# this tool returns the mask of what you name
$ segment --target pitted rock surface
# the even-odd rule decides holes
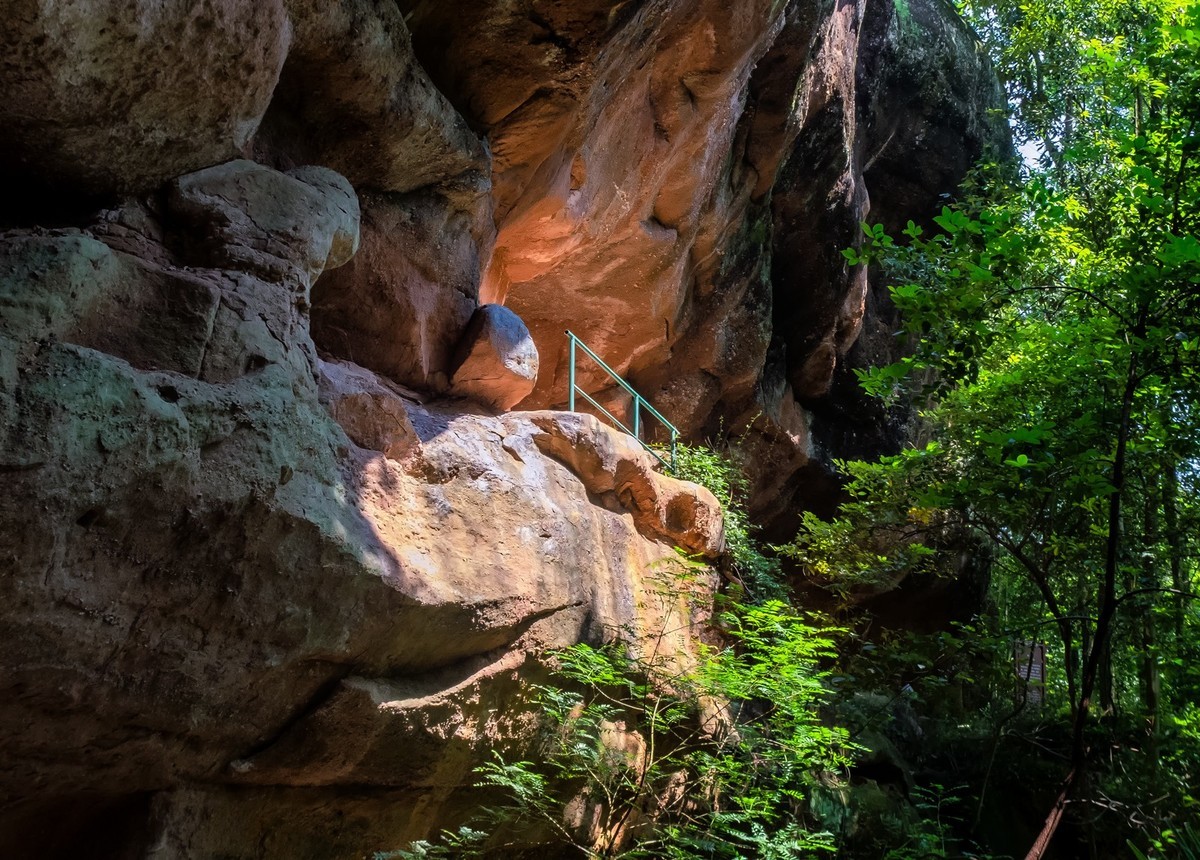
[[[0,92],[6,94],[0,107],[0,171],[9,178],[76,192],[145,192],[169,179],[235,157],[252,138],[270,102],[291,41],[291,29],[282,0],[202,0],[195,2],[144,0],[66,0],[49,4],[19,0],[5,4],[0,43]]]
[[[182,245],[184,258],[194,265],[250,271],[265,278],[282,280],[295,273],[309,285],[323,272],[348,262],[358,249],[360,212],[357,196],[346,178],[327,168],[312,166],[294,168],[285,174],[246,160],[237,160],[181,177],[170,184],[166,209]]]

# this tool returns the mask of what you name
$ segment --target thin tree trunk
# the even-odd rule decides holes
[[[1134,395],[1139,383],[1135,353],[1131,352],[1122,400],[1113,461],[1112,482],[1113,490],[1109,497],[1104,574],[1097,605],[1097,615],[1090,652],[1085,654],[1080,680],[1080,698],[1074,719],[1070,770],[1061,785],[1058,797],[1031,849],[1026,856],[1026,860],[1041,860],[1061,822],[1066,802],[1084,778],[1088,754],[1085,732],[1101,664],[1102,654],[1111,638],[1113,622],[1117,606],[1116,589],[1122,543],[1122,503],[1126,480],[1126,462]],[[1142,336],[1143,331],[1134,331],[1134,337]]]
[[[1183,571],[1183,543],[1179,525],[1177,501],[1178,495],[1178,481],[1177,464],[1173,461],[1165,468],[1162,492],[1164,520],[1172,586],[1176,591],[1174,607],[1174,628],[1177,637],[1183,637],[1185,612],[1185,598],[1183,594],[1186,590]]]
[[[1066,657],[1064,666],[1068,688],[1069,702],[1073,716],[1076,700],[1076,674],[1074,662],[1074,656],[1076,652],[1071,618],[1061,611],[1061,607],[1050,585],[1050,572],[1040,566],[1018,546],[994,533],[990,533],[991,539],[999,546],[1008,552],[1026,571],[1042,597],[1058,629]],[[1085,613],[1075,613],[1082,617]]]
[[[1101,645],[1097,643],[1101,650],[1097,679],[1099,704],[1099,715],[1110,717],[1115,716],[1116,712],[1115,680],[1114,676],[1111,637]]]
[[[1144,600],[1137,598],[1140,604],[1140,678],[1142,711],[1147,720],[1149,761],[1152,769],[1151,788],[1157,786],[1158,768],[1158,753],[1160,682],[1157,652],[1157,640],[1152,597],[1149,593]],[[1157,548],[1159,541],[1159,502],[1166,494],[1153,491],[1160,489],[1156,484],[1145,493],[1144,539],[1143,545],[1149,549]],[[1161,586],[1157,553],[1151,551],[1143,554],[1143,566],[1139,588],[1152,589]]]

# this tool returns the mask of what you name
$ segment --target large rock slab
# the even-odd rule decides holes
[[[292,36],[282,0],[247,3],[236,0],[63,0],[51,4],[17,0],[4,4],[4,25],[0,38],[0,93],[0,170],[12,181],[53,186],[60,192],[136,192],[149,190],[172,177],[235,157],[251,139],[269,104]]]
[[[0,682],[0,853],[21,857],[32,843],[55,856],[249,856],[360,856],[396,847],[463,811],[472,771],[500,738],[518,745],[536,726],[526,685],[545,679],[544,651],[621,632],[637,641],[663,636],[682,660],[695,649],[697,619],[685,600],[663,602],[675,545],[689,545],[695,522],[672,512],[670,479],[650,475],[651,489],[603,472],[630,459],[610,459],[581,476],[538,447],[546,431],[528,416],[494,417],[422,405],[406,391],[358,366],[317,359],[294,283],[276,267],[192,268],[176,266],[167,246],[142,259],[78,230],[11,232],[0,237],[0,462],[7,488],[0,500],[0,638],[6,659]],[[312,238],[313,209],[300,205],[289,221],[262,220],[263,248],[301,267],[330,251]],[[211,261],[234,265],[245,250],[245,228],[206,233]],[[257,194],[242,198],[215,179],[204,213],[255,213]],[[626,442],[597,424],[577,432],[579,445],[607,452]],[[232,175],[288,190],[295,178],[234,166]],[[284,808],[314,810],[289,824],[286,837],[268,835]],[[391,812],[362,827],[362,810],[386,806]],[[196,290],[192,301],[164,287],[178,281]],[[145,243],[172,230],[142,224]],[[135,226],[153,215],[145,211],[115,219]],[[247,803],[233,825],[228,801]],[[673,494],[710,503],[686,486]],[[599,504],[596,481],[613,488]],[[121,246],[141,246],[120,232]]]

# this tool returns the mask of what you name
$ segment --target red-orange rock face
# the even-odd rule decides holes
[[[492,151],[498,236],[482,288],[485,301],[503,301],[527,321],[543,357],[543,370],[530,405],[565,401],[563,329],[572,328],[624,373],[662,358],[694,315],[693,305],[705,289],[702,273],[711,272],[723,251],[719,238],[742,218],[749,189],[741,187],[749,172],[735,154],[735,137],[748,100],[751,71],[767,51],[784,23],[785,3],[769,0],[735,3],[701,0],[685,3],[472,3],[469,10],[437,4],[412,5],[416,49],[451,100],[487,135]]]
[[[543,362],[537,387],[523,405],[542,407],[565,402],[567,358],[563,329],[573,329],[688,433],[746,432],[751,449],[768,445],[770,460],[790,463],[784,481],[809,461],[809,409],[820,410],[874,306],[887,299],[870,293],[865,270],[848,268],[840,250],[858,243],[862,220],[925,220],[988,144],[1003,145],[1003,132],[986,113],[1000,95],[966,28],[935,2],[907,4],[903,17],[891,3],[750,2],[496,3],[475,0],[464,7],[418,1],[405,4],[418,58],[447,97],[490,142],[497,240],[481,285],[482,300],[503,302],[526,320]],[[781,477],[772,469],[771,482],[757,485],[755,496],[767,507]],[[585,371],[585,385],[603,389],[607,380]]]

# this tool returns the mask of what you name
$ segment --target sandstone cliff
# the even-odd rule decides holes
[[[970,35],[940,0],[747,0],[567,0],[152,2],[0,3],[0,172],[9,191],[0,203],[0,643],[0,853],[13,857],[366,857],[454,821],[472,802],[470,770],[490,748],[516,747],[536,716],[521,707],[523,686],[541,677],[545,650],[621,630],[634,639],[661,626],[654,581],[677,546],[714,557],[721,549],[720,511],[706,490],[659,475],[638,445],[587,417],[547,411],[565,405],[565,328],[577,331],[689,434],[739,433],[761,513],[785,521],[797,495],[812,491],[824,457],[873,433],[845,387],[849,365],[890,349],[887,303],[840,255],[863,219],[924,218],[999,133],[986,112],[999,95]],[[619,410],[619,394],[590,375],[584,383]],[[674,646],[686,655],[693,636],[685,624]]]

